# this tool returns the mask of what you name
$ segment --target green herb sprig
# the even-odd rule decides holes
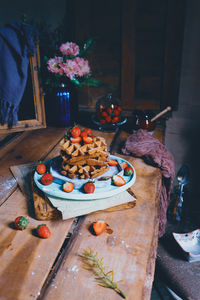
[[[84,250],[82,255],[81,256],[85,264],[85,268],[88,270],[93,272],[96,277],[95,278],[97,282],[98,282],[100,286],[113,289],[116,292],[123,298],[126,299],[126,295],[119,289],[117,285],[120,281],[114,282],[113,279],[113,274],[114,274],[113,270],[109,271],[110,272],[105,272],[105,268],[103,265],[103,258],[99,259],[97,256],[97,253],[94,253],[92,249],[88,249],[90,250]]]

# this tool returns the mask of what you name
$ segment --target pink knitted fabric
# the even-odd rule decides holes
[[[160,205],[160,210],[159,233],[160,238],[165,232],[165,228],[167,220],[167,214],[166,216],[168,206],[170,201],[170,194],[172,187],[173,182],[175,173],[174,166],[174,161],[173,157],[162,143],[158,140],[152,136],[145,130],[140,129],[135,132],[129,137],[127,139],[123,148],[122,149],[122,153],[126,155],[131,155],[142,158],[145,162],[161,169],[163,179],[162,182],[161,198]]]

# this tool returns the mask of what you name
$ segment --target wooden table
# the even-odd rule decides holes
[[[159,169],[147,165],[140,159],[125,156],[136,169],[137,178],[135,183],[131,188],[137,199],[136,207],[128,209],[118,210],[110,212],[102,211],[79,217],[66,220],[55,220],[45,221],[52,233],[51,238],[44,240],[37,237],[34,233],[34,229],[38,224],[45,223],[35,219],[32,209],[32,204],[27,202],[26,198],[18,187],[17,182],[10,171],[10,166],[31,163],[52,158],[59,154],[59,143],[66,130],[62,128],[48,128],[20,133],[5,138],[1,135],[0,162],[0,255],[1,259],[0,266],[0,299],[9,300],[48,299],[67,300],[96,299],[107,300],[122,298],[115,291],[98,285],[94,278],[94,274],[84,268],[82,260],[80,256],[84,249],[92,248],[97,253],[99,258],[103,257],[103,261],[107,270],[114,270],[114,281],[122,280],[118,285],[126,295],[128,299],[150,299],[153,278],[158,236],[159,205],[161,185],[161,174]],[[90,224],[98,219],[103,219],[108,223],[113,232],[111,234],[105,233],[100,236],[93,236],[88,229]],[[28,216],[29,226],[25,231],[14,230],[13,222],[18,215]],[[120,147],[130,133],[122,130],[112,146],[112,153],[118,155]],[[113,140],[116,133],[105,133],[94,131],[95,134],[105,137],[108,147]],[[156,131],[155,135],[160,133]]]

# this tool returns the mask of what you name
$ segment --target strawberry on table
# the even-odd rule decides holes
[[[83,188],[85,193],[94,193],[95,189],[95,186],[93,182],[89,182],[85,183],[85,184]]]
[[[18,216],[15,220],[14,222],[15,226],[18,230],[23,230],[27,227],[28,223],[28,219],[22,216]]]
[[[126,182],[122,176],[118,175],[115,175],[112,177],[113,183],[115,186],[122,186],[126,184]]]
[[[43,175],[41,179],[41,183],[44,185],[50,185],[53,181],[53,176],[49,173],[47,173]]]
[[[102,220],[97,220],[99,221],[94,222],[92,228],[93,226],[93,229],[95,233],[97,236],[102,234],[107,228],[107,226],[106,222]]]
[[[124,169],[124,175],[129,176],[133,175],[133,171],[132,167],[128,166]]]
[[[65,182],[63,185],[63,190],[68,193],[72,192],[74,188],[74,186],[72,182]]]
[[[50,237],[51,235],[51,233],[49,229],[46,224],[40,224],[42,225],[38,225],[38,227],[36,229],[37,235],[42,238],[46,239]]]
[[[79,137],[81,133],[81,131],[79,127],[76,126],[72,128],[70,132],[72,137],[75,138]]]
[[[116,160],[109,160],[109,163],[108,161],[109,166],[114,166],[118,165],[118,161]]]
[[[37,165],[36,169],[37,173],[41,175],[45,173],[46,171],[46,165],[42,163],[41,163]]]

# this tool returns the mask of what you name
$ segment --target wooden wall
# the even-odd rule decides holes
[[[65,19],[66,27],[66,38],[74,41],[80,44],[90,37],[96,37],[96,43],[88,57],[94,77],[114,86],[114,91],[108,88],[103,87],[97,88],[91,88],[85,87],[79,91],[79,103],[82,108],[95,108],[96,101],[102,96],[111,91],[120,101],[124,109],[131,110],[138,108],[149,109],[160,109],[168,105],[172,105],[175,109],[177,105],[182,46],[182,40],[184,28],[184,0],[154,0],[150,1],[146,0],[103,0],[99,1],[87,0],[83,1],[77,0],[66,0],[66,15]]]

